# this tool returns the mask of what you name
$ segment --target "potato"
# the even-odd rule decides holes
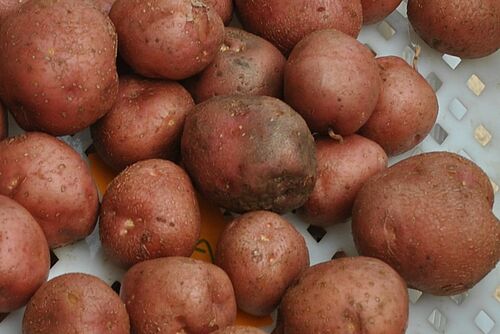
[[[86,163],[76,151],[66,144],[51,136],[43,133],[33,132],[7,139],[0,142],[0,194],[10,197],[26,208],[30,212],[40,225],[44,232],[50,247],[54,248],[69,244],[86,237],[93,231],[96,223],[99,204],[97,190]]]
[[[231,22],[233,15],[233,0],[204,0],[204,2],[208,5],[213,6],[218,15],[220,16],[223,21],[225,25],[227,25]]]
[[[326,134],[331,129],[336,133],[342,135],[349,135],[355,133],[370,117],[377,103],[380,91],[381,81],[376,62],[373,55],[369,49],[353,38],[339,31],[333,30],[325,30],[312,33],[298,43],[290,55],[285,67],[284,86],[285,101],[305,118],[312,132]]]
[[[197,105],[187,117],[181,142],[181,153],[183,162],[195,185],[209,200],[231,211],[242,212],[261,210],[268,210],[280,213],[295,209],[303,204],[312,191],[316,177],[316,161],[314,151],[314,140],[304,120],[292,109],[280,100],[270,97],[248,96],[230,96],[211,99]]]
[[[374,111],[370,118],[360,130],[360,134],[376,142],[383,147],[388,155],[396,155],[410,150],[423,141],[432,129],[436,121],[439,109],[438,102],[435,92],[426,80],[414,69],[407,64],[403,59],[393,56],[389,56],[376,59],[379,66],[380,75],[383,81],[380,96]]]
[[[236,304],[233,289],[229,279],[223,270],[212,264],[189,258],[177,257],[169,257],[146,261],[133,266],[125,275],[121,289],[121,296],[125,303],[130,316],[132,332],[136,334],[171,333],[202,334],[210,333],[218,329],[224,328],[234,323],[236,316]]]
[[[200,103],[214,96],[225,95],[263,95],[281,98],[283,87],[283,73],[286,60],[279,50],[267,41],[257,36],[239,29],[230,27],[225,29],[224,43],[214,61],[196,78],[193,93],[195,100]]]
[[[117,102],[111,111],[91,127],[91,131],[95,149],[99,155],[105,162],[116,170],[121,170],[127,166],[141,160],[156,158],[176,159],[180,150],[180,139],[186,114],[194,105],[192,97],[180,84],[172,81],[157,81],[142,79],[135,76],[122,76],[120,80],[119,95]]]
[[[28,303],[24,316],[22,326],[23,334],[37,334],[44,333],[57,334],[80,333],[98,333],[121,334],[130,332],[129,318],[124,304],[119,297],[107,284],[97,277],[80,273],[71,273],[54,278],[42,286]]]
[[[1,103],[0,104],[0,140],[2,140],[8,136],[8,122],[7,113],[3,107]]]
[[[243,326],[231,326],[211,333],[216,334],[264,334],[267,333],[259,329],[253,327]]]
[[[361,30],[362,22],[362,8],[360,0],[276,0],[272,1],[266,0],[236,0],[235,2],[239,17],[246,29],[270,41],[286,54],[302,39],[313,31],[324,29],[334,28],[356,38]]]
[[[364,24],[372,24],[381,21],[388,16],[401,4],[402,0],[361,0],[363,11],[363,20]]]
[[[454,295],[462,293],[470,289],[494,268],[500,257],[500,225],[498,219],[492,214],[493,192],[488,177],[473,163],[455,154],[446,152],[436,152],[415,156],[399,163],[370,179],[359,192],[354,205],[352,230],[356,247],[361,254],[381,259],[396,269],[407,282],[409,286],[427,293],[438,295]]]
[[[406,285],[400,276],[388,265],[376,259],[364,257],[354,258],[343,258],[319,264],[309,268],[300,276],[297,283],[288,290],[283,299],[279,309],[277,324],[274,334],[286,334],[322,333],[339,334],[351,333],[376,334],[405,334],[408,318],[408,296]]]
[[[431,47],[441,52],[464,58],[479,58],[487,56],[497,51],[500,47],[500,2],[496,0],[436,0],[432,1],[422,0],[408,0],[408,18],[418,35]]]
[[[41,228],[28,211],[10,198],[0,195],[0,313],[8,313],[26,304],[31,297],[47,278],[50,266],[49,248],[45,237]]]
[[[73,134],[89,126],[111,109],[117,96],[118,80],[116,69],[116,35],[111,21],[92,5],[82,1],[61,0],[57,1],[31,1],[26,3],[14,14],[8,17],[0,28],[0,44],[2,48],[0,55],[0,97],[21,127],[27,131],[37,130],[56,135]]]
[[[316,155],[318,163],[317,170],[317,179],[314,190],[304,205],[297,211],[308,223],[319,226],[327,226],[343,222],[351,216],[352,207],[357,193],[362,186],[370,177],[386,168],[388,159],[383,149],[377,143],[358,135],[350,135],[339,142],[329,138],[317,138],[316,143]]]
[[[270,314],[278,305],[286,290],[303,270],[309,266],[309,254],[304,238],[293,226],[277,214],[266,211],[255,211],[240,216],[232,221],[224,230],[219,239],[216,252],[216,264],[226,272],[234,286],[236,299],[239,309],[251,314],[260,316]]]
[[[94,2],[98,9],[100,9],[102,13],[108,15],[110,11],[113,4],[116,0],[90,0]]]
[[[2,21],[6,18],[11,15],[24,3],[28,1],[29,0],[0,0],[0,21]]]
[[[153,0],[149,1],[137,0],[116,0],[109,15],[118,31],[119,45],[119,51],[124,60],[138,73],[146,77],[178,80],[187,78],[202,71],[215,57],[223,41],[224,27],[222,20],[212,7],[208,6],[201,0]]]

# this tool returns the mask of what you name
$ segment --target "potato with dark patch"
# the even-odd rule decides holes
[[[193,93],[195,100],[199,103],[215,96],[234,95],[263,95],[281,98],[283,88],[283,74],[286,58],[271,43],[255,35],[236,28],[228,27],[225,31],[224,43],[214,61],[196,78]]]
[[[381,21],[388,16],[401,4],[402,0],[361,0],[363,11],[363,20],[364,24],[373,24]]]
[[[220,16],[223,21],[225,25],[229,25],[232,19],[233,15],[233,0],[204,0],[205,3],[209,5],[214,7],[216,12]]]
[[[316,333],[344,334],[348,333],[359,334],[405,334],[408,320],[408,294],[405,282],[392,268],[380,260],[364,257],[338,259],[313,266],[304,271],[295,284],[287,290],[279,309],[277,324],[273,334],[293,334]]]
[[[7,113],[1,103],[0,104],[0,140],[2,140],[8,136],[8,122]]]
[[[23,334],[46,334],[91,333],[125,334],[130,332],[129,318],[124,304],[116,293],[103,281],[95,276],[79,273],[69,273],[55,278],[46,283],[40,288],[29,302],[24,315],[22,327]]]
[[[125,275],[121,289],[121,296],[125,303],[130,316],[132,333],[141,334],[172,333],[201,334],[207,334],[234,324],[237,309],[231,282],[223,270],[212,264],[189,258],[177,257],[168,257],[142,262],[132,267]]]
[[[363,255],[379,258],[394,267],[407,282],[409,286],[427,293],[438,295],[454,295],[462,293],[470,289],[495,267],[500,257],[500,221],[492,214],[493,192],[489,179],[478,166],[456,154],[445,152],[435,152],[415,156],[397,164],[371,178],[359,192],[354,205],[352,230],[357,249]]]
[[[316,177],[316,161],[314,151],[314,140],[304,120],[292,109],[280,100],[271,97],[249,96],[230,96],[228,97],[216,97],[197,105],[187,117],[181,142],[181,153],[183,162],[195,185],[209,200],[231,211],[242,212],[261,210],[284,212],[295,209],[303,204],[312,191]]]
[[[213,334],[264,334],[267,333],[259,329],[253,327],[243,326],[231,326],[220,330],[213,332]]]
[[[309,254],[304,238],[293,226],[280,216],[274,213],[266,211],[254,211],[240,216],[232,221],[223,231],[218,242],[215,263],[227,273],[234,287],[237,304],[240,309],[250,314],[261,316],[270,314],[278,305],[286,290],[303,270],[309,266]]]

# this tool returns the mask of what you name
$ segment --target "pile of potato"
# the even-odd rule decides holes
[[[388,157],[411,150],[429,134],[436,120],[439,105],[434,91],[417,70],[396,56],[375,58],[370,50],[356,40],[362,25],[382,21],[402,0],[235,0],[234,7],[245,30],[227,26],[233,17],[233,0],[5,0],[0,3],[0,133],[0,235],[0,314],[27,305],[23,321],[23,334],[104,333],[262,334],[260,329],[234,326],[237,308],[254,315],[265,315],[279,309],[275,334],[314,333],[404,334],[408,319],[407,286],[437,295],[454,295],[470,289],[494,268],[500,257],[500,223],[492,212],[494,196],[488,177],[476,164],[449,152],[420,154],[387,168]],[[435,49],[466,58],[484,57],[500,48],[500,1],[408,0],[408,16],[418,34]],[[90,235],[99,219],[99,239],[108,258],[126,270],[119,297],[99,278],[75,272],[48,281],[49,249],[71,244]],[[279,214],[295,211],[306,223],[324,227],[344,222],[352,216],[352,232],[360,257],[342,258],[311,266],[304,237]],[[197,193],[221,208],[238,214],[221,234],[213,265],[189,258],[200,236],[201,220]],[[54,136],[71,135],[90,127],[96,153],[119,174],[110,184],[101,202],[88,166],[79,154]],[[6,109],[27,133],[8,138]]]

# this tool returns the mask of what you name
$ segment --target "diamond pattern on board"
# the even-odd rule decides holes
[[[457,98],[454,98],[450,103],[448,107],[448,109],[457,120],[462,120],[463,118],[466,114],[468,110],[466,106]]]
[[[423,294],[421,291],[413,289],[408,289],[408,291],[409,299],[412,304],[416,304]]]
[[[487,146],[490,142],[492,138],[492,136],[488,129],[487,129],[481,124],[475,129],[474,136],[477,142],[483,146]]]
[[[494,192],[496,194],[500,189],[498,184],[494,181],[490,179],[491,184]],[[500,294],[500,290],[498,293]]]
[[[450,299],[458,305],[461,305],[465,300],[468,297],[469,293],[467,292],[457,295],[451,296],[450,295]]]
[[[441,333],[445,333],[446,326],[447,322],[447,319],[443,313],[436,308],[435,308],[429,316],[427,320],[437,332]]]
[[[433,72],[431,72],[426,78],[426,79],[435,92],[436,92],[442,87],[443,83],[441,79]]]
[[[475,74],[474,74],[468,79],[467,84],[467,85],[469,88],[476,96],[480,96],[483,92],[486,87],[486,86],[480,78]]]
[[[495,326],[495,322],[491,318],[485,311],[481,310],[477,315],[474,320],[474,321],[476,325],[482,332],[482,333],[487,334],[493,333],[492,330]]]
[[[386,40],[390,40],[396,33],[396,32],[395,28],[388,23],[388,22],[384,20],[379,24],[377,26],[377,30]]]
[[[448,132],[442,128],[440,124],[437,123],[432,130],[431,133],[432,138],[439,144],[441,145],[445,141],[448,136]]]
[[[454,56],[446,54],[445,53],[442,57],[443,61],[453,70],[454,70],[458,67],[462,60],[461,58]]]
[[[495,299],[498,300],[496,301],[500,303],[500,285],[496,287],[495,294]]]
[[[319,243],[326,234],[327,233],[326,230],[321,227],[310,225],[307,229],[307,230],[312,237]]]

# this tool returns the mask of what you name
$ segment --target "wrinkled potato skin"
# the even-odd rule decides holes
[[[457,295],[470,289],[495,267],[500,255],[500,223],[492,214],[493,192],[488,177],[473,163],[455,154],[444,152],[419,155],[403,161],[370,179],[358,193],[353,210],[353,236],[358,251],[363,255],[377,257],[394,267],[407,282],[409,286],[434,295]]]
[[[432,129],[436,121],[439,107],[435,92],[425,79],[402,59],[398,57],[390,56],[376,59],[382,80],[382,87],[378,102],[372,115],[361,129],[360,134],[376,142],[383,147],[387,154],[391,156],[405,152],[413,148],[423,141]]]
[[[367,47],[351,37],[338,31],[332,30],[325,30],[315,32],[299,42],[290,55],[285,67],[284,92],[286,102],[304,117],[312,132],[326,134],[330,128],[336,133],[342,135],[349,135],[354,133],[369,119],[377,103],[380,91],[381,83],[378,67],[373,55]]]
[[[222,20],[212,7],[208,6],[201,0],[154,0],[150,1],[136,0],[117,0],[111,9],[110,17],[114,24],[118,33],[119,43],[119,51],[124,60],[138,73],[146,77],[178,80],[187,78],[202,71],[214,58],[219,50],[223,40],[224,26]]]
[[[261,316],[270,314],[278,305],[286,290],[303,270],[309,266],[309,254],[304,238],[293,226],[280,216],[274,213],[266,211],[255,211],[243,215],[235,219],[224,230],[218,242],[216,254],[216,264],[228,274],[234,286],[236,299],[239,309],[251,314]]]
[[[225,25],[227,25],[231,22],[233,15],[233,11],[234,7],[233,4],[233,0],[204,0],[205,3],[209,5],[214,7],[216,12],[220,16],[223,21]]]
[[[165,160],[154,159],[139,162],[129,167],[116,177],[109,186],[103,198],[100,214],[99,230],[103,249],[110,258],[124,267],[129,267],[138,262],[159,257],[176,256],[190,256],[200,235],[200,214],[198,204],[193,187],[186,173],[179,167],[173,163]]]
[[[10,198],[0,195],[0,309],[0,313],[8,313],[26,304],[31,297],[46,280],[48,276],[50,264],[49,248],[43,232],[38,224],[28,211]]]
[[[118,85],[118,78],[116,70],[116,34],[110,20],[94,7],[84,2],[65,0],[44,0],[42,1],[31,1],[25,4],[14,14],[8,17],[0,27],[0,44],[2,48],[0,55],[0,93],[2,100],[22,128],[27,131],[43,131],[57,136],[73,134],[89,126],[111,109],[117,95]]]
[[[373,175],[383,170],[387,167],[388,158],[384,151],[377,143],[358,135],[353,135],[344,138],[342,143],[329,138],[320,138],[316,140],[316,155],[318,163],[317,180],[313,192],[304,206],[297,211],[308,223],[319,226],[327,226],[343,222],[351,216],[352,208],[357,193],[364,183]]]
[[[214,265],[190,258],[174,257],[168,257],[142,262],[134,266],[125,274],[120,294],[127,307],[130,316],[132,333],[141,334],[171,333],[206,334],[233,324],[236,317],[236,304],[233,289],[229,279],[223,270]]]
[[[371,24],[379,22],[392,13],[400,4],[403,0],[361,0],[363,11],[363,24]]]
[[[179,154],[180,148],[180,139],[186,114],[191,110],[194,105],[192,97],[180,84],[172,81],[154,81],[132,76],[122,76],[120,80],[118,99],[112,110],[91,127],[92,138],[97,152],[104,161],[115,170],[121,170],[137,161],[155,158],[162,158],[175,160]]]
[[[284,53],[288,54],[298,42],[313,31],[333,28],[341,31],[357,39],[362,26],[362,8],[360,0],[276,0],[272,1],[266,0],[236,0],[235,2],[239,17],[247,31],[254,33],[270,41]]]
[[[219,330],[218,330],[212,333],[213,334],[264,334],[267,333],[259,329],[253,327],[241,326],[232,326]]]
[[[215,97],[196,106],[187,117],[181,142],[181,153],[183,162],[195,185],[206,197],[222,207],[235,212],[243,212],[261,210],[268,210],[280,213],[295,209],[303,204],[313,189],[316,176],[316,161],[314,153],[314,140],[304,120],[286,104],[276,98],[249,96]]]
[[[15,137],[6,139],[0,142],[0,193],[13,199],[26,208],[33,216],[42,228],[51,248],[63,246],[84,238],[92,232],[95,226],[99,206],[97,190],[86,162],[71,147],[55,138],[43,133],[32,132]]]
[[[283,75],[286,58],[271,43],[255,35],[236,28],[228,27],[225,31],[224,44],[215,59],[197,78],[193,95],[198,104],[214,96],[235,95],[262,95],[280,98],[283,93]]]
[[[500,47],[500,2],[496,0],[409,0],[408,5],[408,17],[417,34],[428,44],[433,48],[441,52],[464,58],[479,58],[487,56],[497,51]]]
[[[1,103],[0,104],[0,140],[2,140],[8,136],[8,122],[7,113]]]
[[[29,302],[23,320],[23,334],[37,334],[44,333],[57,334],[80,333],[94,333],[119,334],[130,333],[129,318],[124,304],[119,297],[105,282],[98,278],[87,274],[73,273],[56,277],[43,285]]]
[[[320,333],[343,334],[347,333],[358,334],[405,334],[408,318],[408,295],[406,285],[400,276],[388,265],[376,259],[363,257],[355,258],[343,258],[319,264],[309,268],[301,275],[295,285],[289,288],[283,299],[278,312],[277,326],[272,334],[291,334]]]

